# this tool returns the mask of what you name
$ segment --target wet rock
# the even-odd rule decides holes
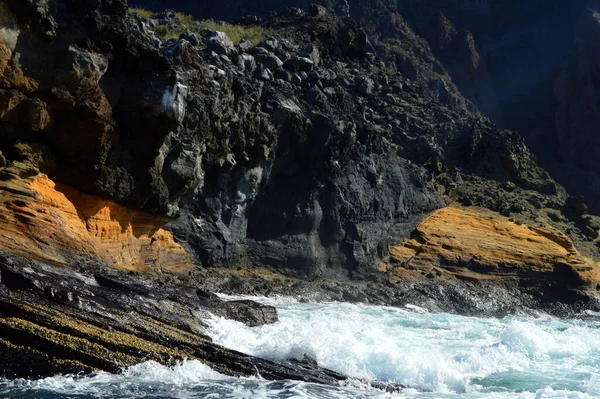
[[[221,373],[238,376],[253,376],[258,371],[266,379],[293,379],[326,384],[336,384],[348,377],[314,365],[298,365],[270,362],[229,350],[211,342],[197,316],[206,315],[206,309],[198,305],[198,297],[189,288],[165,289],[131,275],[120,274],[95,267],[96,277],[84,271],[71,271],[0,254],[0,306],[5,317],[0,318],[0,353],[6,361],[0,368],[0,375],[7,378],[37,378],[63,373],[78,373],[99,370],[118,372],[123,367],[152,359],[167,364],[186,359],[198,359],[210,363],[212,368]],[[252,323],[274,320],[274,309],[243,301],[230,306],[231,313]]]
[[[224,304],[226,310],[227,318],[239,321],[251,327],[274,323],[278,321],[277,311],[274,307],[262,305],[253,301],[229,301]]]

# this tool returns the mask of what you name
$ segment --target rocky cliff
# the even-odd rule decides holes
[[[572,197],[537,164],[520,135],[500,128],[478,112],[473,102],[464,97],[425,40],[417,36],[406,21],[397,19],[403,39],[387,41],[381,54],[356,21],[314,5],[307,10],[292,8],[264,19],[246,18],[236,25],[203,23],[170,11],[142,16],[129,10],[123,0],[37,2],[28,0],[0,1],[0,250],[0,320],[7,328],[0,331],[0,352],[15,360],[28,351],[36,355],[5,367],[5,375],[34,376],[80,368],[109,370],[147,358],[201,358],[232,375],[248,375],[255,365],[265,377],[307,378],[331,383],[345,377],[303,364],[278,365],[239,355],[194,336],[202,333],[202,318],[210,311],[256,324],[273,321],[272,312],[248,303],[225,304],[205,291],[300,294],[310,297],[400,304],[415,300],[437,310],[502,314],[525,308],[540,308],[560,315],[597,307],[598,222],[579,197]],[[474,69],[486,75],[472,51]],[[465,51],[473,48],[467,35]],[[87,326],[78,333],[74,325]]]
[[[349,14],[363,25],[380,56],[390,55],[405,76],[418,77],[428,83],[432,91],[459,103],[464,101],[458,92],[495,123],[521,133],[526,139],[528,145],[544,167],[574,195],[583,195],[596,214],[599,210],[598,166],[595,155],[598,148],[596,141],[598,97],[595,52],[599,39],[597,34],[599,5],[595,0],[560,1],[440,0],[426,2],[415,0],[352,0],[346,1],[322,0],[323,5],[343,15]],[[290,0],[284,2],[229,0],[224,8],[221,2],[206,1],[201,3],[189,1],[133,0],[134,4],[158,10],[175,7],[200,17],[233,20],[251,13],[265,18],[270,11],[280,11],[288,7],[307,7],[306,1]]]

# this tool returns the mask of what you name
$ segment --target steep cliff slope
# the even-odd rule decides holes
[[[379,55],[390,55],[404,75],[412,78],[417,76],[427,82],[432,92],[469,107],[462,95],[485,115],[501,126],[517,131],[525,137],[528,145],[544,167],[573,194],[583,195],[595,213],[600,211],[600,187],[596,178],[599,170],[596,158],[598,147],[595,132],[598,128],[598,96],[596,48],[598,44],[598,2],[594,0],[561,1],[441,0],[423,2],[418,0],[322,0],[323,5],[344,15],[349,14],[363,25]],[[228,0],[225,7],[222,2],[209,1],[199,2],[189,1],[135,0],[131,3],[158,10],[176,8],[200,17],[234,20],[250,13],[265,18],[270,11],[281,11],[288,7],[307,7],[307,2],[300,0],[248,2],[244,0]]]
[[[6,63],[4,97],[8,104],[3,123],[5,138],[1,148],[11,162],[33,162],[54,179],[86,192],[174,219],[167,226],[203,266],[265,264],[308,276],[340,271],[369,272],[386,253],[388,242],[406,237],[421,216],[445,204],[435,188],[435,178],[450,186],[451,181],[475,174],[499,182],[512,181],[524,189],[538,191],[558,207],[566,195],[531,158],[519,135],[502,131],[484,119],[464,111],[460,105],[438,103],[421,81],[408,79],[372,56],[372,46],[355,23],[314,8],[312,14],[294,9],[267,21],[264,26],[285,36],[274,36],[255,47],[246,43],[236,46],[212,32],[193,39],[199,47],[184,39],[157,40],[148,27],[160,23],[126,15],[123,2],[102,2],[99,15],[83,5],[66,4],[55,9],[27,8],[26,2],[8,3],[20,21],[3,36],[12,55]],[[33,123],[30,119],[39,114],[44,123]],[[493,204],[499,210],[512,204]],[[29,87],[17,86],[27,79]]]
[[[460,94],[426,44],[404,24],[407,42],[378,58],[373,45],[356,22],[315,5],[308,10],[288,9],[261,22],[249,17],[234,28],[262,38],[235,43],[221,31],[171,11],[143,17],[128,12],[124,0],[56,0],[48,2],[2,0],[0,36],[0,304],[0,351],[16,359],[32,349],[36,356],[3,371],[11,375],[24,375],[31,364],[43,364],[35,375],[76,368],[113,370],[119,364],[130,364],[146,356],[158,359],[190,357],[205,359],[233,375],[247,375],[254,364],[272,378],[303,378],[302,365],[284,367],[226,351],[203,338],[195,344],[187,333],[201,334],[201,320],[209,310],[235,317],[249,313],[263,323],[270,312],[247,304],[225,305],[198,288],[238,292],[291,293],[307,291],[330,298],[400,304],[415,299],[438,310],[501,314],[527,307],[563,314],[596,307],[599,219],[589,215],[581,199],[572,197],[537,164],[518,133],[502,130],[475,111],[473,105]],[[308,366],[310,381],[336,381],[345,377]],[[70,355],[50,362],[43,349],[47,344]],[[145,343],[128,339],[136,335],[159,346],[140,352]],[[89,325],[82,333],[71,328],[82,321]],[[127,337],[125,347],[114,342]]]

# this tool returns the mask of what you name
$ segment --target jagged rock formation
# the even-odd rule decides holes
[[[273,33],[257,45],[249,42],[233,43],[222,31],[187,32],[170,39],[158,27],[177,28],[182,23],[173,12],[147,19],[127,13],[123,0],[33,2],[2,0],[0,38],[0,224],[1,268],[0,321],[7,329],[0,333],[0,351],[13,359],[28,351],[34,355],[5,369],[8,375],[27,375],[28,366],[39,364],[32,376],[77,368],[109,370],[147,358],[199,358],[232,375],[248,375],[255,365],[264,377],[330,382],[345,378],[325,370],[278,365],[227,351],[202,338],[195,342],[205,309],[234,318],[252,318],[252,325],[272,321],[272,312],[248,303],[226,304],[182,285],[207,286],[214,282],[205,268],[228,267],[230,275],[254,265],[267,267],[282,279],[296,277],[350,286],[334,293],[345,300],[373,297],[382,303],[399,303],[417,297],[443,310],[502,313],[522,306],[569,310],[595,306],[596,265],[580,259],[598,259],[598,220],[587,214],[583,200],[569,196],[536,162],[517,133],[502,130],[474,111],[474,106],[460,94],[423,39],[417,37],[405,21],[396,21],[407,39],[402,46],[377,58],[364,30],[351,18],[337,16],[316,5],[309,12],[293,8],[260,22],[248,18],[245,22]],[[427,270],[410,270],[416,279],[403,281],[397,262],[411,264],[395,245],[431,229],[436,233],[410,247],[437,266],[463,267],[461,256],[475,250],[468,234],[456,236],[451,251],[438,233],[458,218],[444,206],[449,202],[480,206],[532,225],[542,223],[568,233],[578,253],[564,254],[568,239],[546,227],[535,231],[539,246],[562,241],[554,256],[534,264],[522,260],[523,275],[549,273],[531,281],[526,295],[520,295],[521,275],[504,275],[495,282],[472,280],[467,284],[431,279]],[[480,264],[487,268],[514,260],[514,252],[497,233],[489,236],[504,249]],[[556,282],[569,270],[586,273],[585,283],[560,284],[560,298],[548,281]],[[479,73],[470,39],[458,37],[457,46],[467,45],[474,73]],[[294,292],[285,282],[264,284],[264,291]],[[472,215],[482,235],[496,227]],[[480,297],[496,291],[499,301],[481,305]],[[86,326],[82,333],[72,331],[76,322]],[[505,231],[524,230],[502,222]]]
[[[598,39],[597,31],[599,6],[595,0],[510,2],[495,0],[478,1],[456,0],[419,1],[357,0],[344,1],[322,0],[324,6],[351,16],[362,23],[379,55],[389,54],[405,77],[423,79],[435,96],[468,108],[472,104],[497,124],[517,131],[525,137],[528,145],[544,167],[573,194],[583,195],[595,214],[600,210],[598,175],[596,134],[598,127],[596,65],[595,55]],[[134,4],[157,9],[177,8],[201,17],[233,20],[250,13],[265,17],[270,11],[281,11],[288,7],[305,7],[306,3],[298,0],[249,2],[240,0],[229,0],[224,8],[221,2],[135,0]]]
[[[297,379],[333,385],[346,377],[331,371],[306,364],[279,364],[251,357],[216,345],[205,334],[199,317],[209,311],[255,325],[276,322],[275,309],[263,306],[252,307],[245,303],[224,302],[205,293],[177,285],[167,288],[130,276],[125,277],[95,270],[95,274],[46,265],[36,262],[19,260],[0,253],[0,326],[0,350],[4,360],[0,369],[0,374],[7,377],[37,377],[63,373],[75,373],[103,370],[117,373],[122,367],[153,359],[166,364],[185,359],[200,359],[222,373],[239,376],[254,376],[258,372],[263,377],[273,379]]]
[[[479,109],[495,121],[521,133],[526,139],[528,145],[544,167],[572,193],[586,195],[588,201],[595,209],[597,190],[591,182],[598,169],[592,162],[583,161],[596,152],[592,143],[594,137],[587,112],[585,118],[575,108],[582,109],[581,102],[591,97],[583,94],[581,83],[586,79],[587,70],[573,66],[592,59],[586,55],[582,42],[594,42],[594,35],[589,33],[582,35],[582,31],[592,26],[593,15],[596,2],[584,0],[568,2],[552,1],[507,2],[494,0],[479,2],[441,0],[424,3],[411,0],[401,0],[396,7],[418,34],[425,38],[436,56],[452,76],[462,93],[478,105]],[[471,51],[448,53],[460,35],[469,39]],[[465,75],[463,71],[471,70],[472,59],[478,60],[479,69],[488,70],[482,75]],[[572,87],[565,75],[572,74],[576,68],[579,89]],[[566,103],[577,104],[567,116]],[[586,84],[588,94],[595,90],[591,84]],[[458,70],[455,66],[468,66]]]

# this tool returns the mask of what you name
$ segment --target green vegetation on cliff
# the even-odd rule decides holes
[[[155,29],[155,33],[166,40],[179,37],[182,33],[188,31],[199,34],[206,30],[219,31],[225,32],[235,45],[245,40],[250,41],[254,46],[267,38],[269,35],[273,34],[272,30],[259,25],[246,26],[242,25],[230,24],[209,19],[201,20],[196,20],[192,15],[176,12],[176,19],[165,24],[160,25]],[[149,10],[141,8],[129,8],[128,12],[132,14],[137,14],[139,17],[148,19],[153,18],[156,14]]]

